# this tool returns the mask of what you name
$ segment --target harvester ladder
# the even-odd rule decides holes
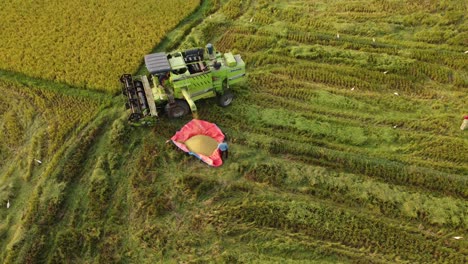
[[[190,95],[186,89],[184,87],[181,91],[191,110],[192,114],[194,118],[194,119],[198,119],[198,113],[196,105],[192,99]]]

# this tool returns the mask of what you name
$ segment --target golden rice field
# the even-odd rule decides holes
[[[44,15],[55,13],[51,4],[35,6],[31,0],[24,4],[8,0],[0,16],[14,36],[25,35],[34,42],[16,39],[20,46],[2,37],[0,69],[0,263],[468,263],[468,131],[460,130],[461,118],[468,113],[468,2],[455,0],[204,0],[192,16],[194,22],[180,25],[168,35],[170,40],[165,47],[193,47],[213,43],[218,50],[240,53],[247,64],[247,82],[232,89],[236,96],[231,107],[219,108],[213,100],[197,101],[199,118],[215,123],[228,137],[229,157],[220,168],[212,168],[165,142],[192,117],[175,120],[160,116],[154,127],[135,127],[127,125],[123,99],[88,89],[115,92],[120,73],[136,71],[140,67],[142,55],[154,48],[169,29],[165,23],[158,33],[148,20],[183,19],[188,13],[166,12],[161,8],[177,1],[109,4],[81,0],[81,5],[57,1],[53,4],[68,10],[51,19]],[[40,29],[15,31],[19,17]],[[37,33],[47,31],[44,21],[50,21],[57,30],[55,36]],[[91,25],[102,16],[102,22],[87,32],[77,25]],[[73,58],[79,67],[66,66],[66,51]],[[43,63],[52,65],[62,71],[36,66]],[[210,147],[195,140],[193,147]],[[131,44],[140,35],[141,46]],[[185,2],[193,10],[198,2]],[[103,37],[102,48],[97,39]]]
[[[23,73],[27,75],[65,83],[76,87],[111,92],[118,91],[118,84],[115,80],[124,72],[132,73],[138,71],[144,55],[150,52],[179,21],[195,10],[201,0],[141,1],[96,1],[92,0],[76,1],[31,1],[4,0],[1,5],[0,14],[2,25],[0,32],[0,69]]]

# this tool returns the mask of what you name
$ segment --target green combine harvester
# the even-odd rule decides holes
[[[245,79],[245,64],[240,55],[234,55],[230,52],[222,54],[216,51],[211,43],[204,48],[198,48],[175,52],[168,54],[162,52],[146,55],[144,59],[146,67],[149,71],[149,75],[134,76],[127,74],[121,75],[122,92],[128,100],[126,107],[131,110],[129,121],[133,123],[151,123],[159,114],[166,113],[171,118],[177,118],[186,115],[191,111],[194,115],[198,111],[194,101],[202,99],[216,97],[219,105],[223,107],[230,105],[233,99],[233,94],[230,89],[231,85],[241,82]]]

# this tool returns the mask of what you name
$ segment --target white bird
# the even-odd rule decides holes
[[[10,207],[10,203],[8,199],[7,205],[7,209]]]
[[[336,36],[339,40],[340,36],[339,33],[338,32]]]
[[[35,159],[36,162],[40,164],[42,164],[42,161]]]
[[[386,71],[382,73],[386,74],[389,73],[387,72],[389,71]]]
[[[458,240],[464,237],[458,236],[454,237],[453,238]]]
[[[463,53],[468,54],[468,50]]]
[[[252,22],[253,21],[253,17],[252,17],[249,22]]]
[[[394,95],[398,96],[399,95],[396,91],[394,94]]]
[[[353,87],[352,86],[351,91],[354,91],[355,87]]]
[[[396,127],[397,129],[397,125],[396,125],[392,127],[395,129]]]
[[[377,41],[374,39],[376,38],[371,39],[373,40],[373,42]]]

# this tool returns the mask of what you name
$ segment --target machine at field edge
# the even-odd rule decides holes
[[[245,79],[245,64],[240,55],[234,55],[229,52],[223,54],[214,50],[213,44],[209,44],[204,48],[198,48],[175,52],[167,54],[162,52],[146,55],[144,59],[146,67],[149,71],[149,75],[134,76],[127,74],[121,75],[122,92],[128,100],[126,106],[131,112],[128,120],[134,123],[144,123],[151,122],[159,115],[165,112],[171,118],[178,118],[191,112],[196,114],[197,108],[194,101],[207,98],[217,97],[218,104],[223,107],[230,105],[233,99],[233,94],[230,89],[231,85],[239,83]]]

